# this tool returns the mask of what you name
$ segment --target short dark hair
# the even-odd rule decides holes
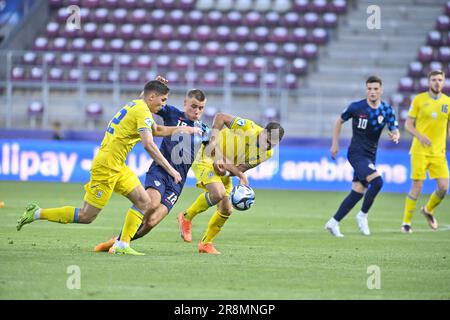
[[[201,102],[205,101],[206,97],[203,91],[202,91],[198,89],[192,89],[188,91],[187,96],[187,97],[191,98],[195,98],[197,100]]]
[[[161,82],[157,80],[153,80],[148,82],[147,82],[144,87],[144,95],[146,95],[150,93],[151,92],[155,92],[160,95],[164,95],[168,94],[170,90],[168,86]]]
[[[429,79],[433,76],[438,75],[442,75],[445,79],[445,72],[441,70],[433,70],[429,72],[428,75],[428,79]]]
[[[278,130],[278,137],[279,141],[281,141],[284,135],[284,129],[279,123],[275,122],[270,122],[266,125],[265,129],[270,133],[273,130]]]
[[[379,83],[381,87],[382,86],[382,82],[381,78],[380,78],[377,76],[370,76],[366,81],[366,85],[370,83]]]

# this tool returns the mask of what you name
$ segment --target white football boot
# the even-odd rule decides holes
[[[327,223],[326,223],[324,228],[330,232],[331,234],[332,235],[336,237],[344,237],[344,236],[340,231],[339,226],[339,222],[332,217]]]
[[[370,235],[370,231],[369,229],[367,215],[360,211],[356,216],[356,220],[360,231],[363,235],[369,236]]]

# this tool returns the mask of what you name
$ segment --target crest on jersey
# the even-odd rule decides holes
[[[154,183],[158,188],[161,184],[159,181],[155,180],[154,179]]]
[[[98,190],[96,194],[97,199],[98,198],[101,198],[103,194],[103,191],[102,190]]]
[[[368,166],[370,169],[375,170],[376,170],[376,168],[374,164],[372,163],[371,162]]]
[[[153,123],[153,120],[150,118],[145,118],[144,122],[148,125],[147,126],[151,127]]]
[[[379,115],[377,119],[379,125],[380,124],[382,123],[384,119],[383,115]]]
[[[239,126],[243,126],[245,123],[245,119],[240,119],[235,123]]]
[[[445,104],[441,106],[441,111],[444,113],[448,113],[448,106],[449,105]]]

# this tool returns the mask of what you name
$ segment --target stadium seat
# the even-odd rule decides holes
[[[269,64],[269,68],[270,70],[283,71],[286,67],[287,63],[285,58],[281,57],[275,57],[271,62],[270,66]]]
[[[104,3],[105,7],[111,8],[115,8],[119,7],[120,0],[104,0]],[[144,1],[145,3],[145,0]]]
[[[231,38],[230,33],[231,35],[231,30],[228,26],[224,25],[221,25],[216,28],[216,34],[215,36],[218,42],[219,41],[225,42],[230,40]]]
[[[43,60],[47,66],[55,65],[56,63],[56,57],[55,53],[51,52],[47,52],[43,54]]]
[[[443,63],[440,61],[432,61],[428,66],[424,68],[424,75],[428,75],[429,72],[435,70],[441,70],[445,72]]]
[[[283,13],[283,12],[287,12],[291,7],[291,1],[289,0],[273,0],[273,10]]]
[[[36,51],[44,51],[48,50],[49,41],[48,40],[46,37],[39,37],[35,39],[33,49]]]
[[[268,56],[274,56],[278,55],[278,46],[276,43],[272,42],[268,42],[264,44],[263,49],[263,55]]]
[[[90,22],[83,25],[83,37],[91,39],[96,37],[97,35],[98,27],[96,23]]]
[[[233,9],[234,5],[233,1],[229,0],[216,0],[215,7],[215,9],[219,10],[223,12],[225,12],[229,11]]]
[[[183,45],[181,41],[177,40],[172,40],[167,43],[167,49],[168,53],[179,54],[182,50]]]
[[[257,42],[265,42],[268,40],[269,34],[269,30],[267,27],[263,26],[260,26],[253,29],[253,33],[250,35],[250,39]]]
[[[328,29],[332,29],[336,28],[338,24],[338,20],[336,14],[331,12],[326,12],[322,17],[322,23],[323,27]]]
[[[26,73],[24,68],[19,66],[15,66],[17,67],[13,67],[11,71],[11,80],[14,81],[21,81],[25,80]]]
[[[152,39],[154,31],[154,29],[152,25],[150,24],[144,24],[139,27],[139,29],[137,35],[140,39],[144,40],[148,40]]]
[[[321,14],[327,11],[328,9],[327,1],[325,0],[313,0],[311,4],[310,2],[309,9],[310,11],[315,12]]]
[[[40,101],[34,100],[36,101],[32,101],[28,104],[27,113],[29,117],[30,123],[30,127],[35,129],[36,125],[36,121],[41,118],[42,118],[44,111],[44,106],[42,102]]]
[[[265,109],[263,115],[263,121],[264,123],[273,122],[278,122],[280,119],[279,113],[277,110],[277,109],[271,107]]]
[[[36,64],[38,60],[37,58],[37,54],[34,52],[29,52],[31,51],[27,52],[23,55],[22,59],[25,64],[28,64],[33,65],[31,64]]]
[[[184,12],[181,10],[178,9],[170,11],[168,18],[168,21],[171,25],[176,26],[180,25],[185,22],[184,16]]]
[[[193,26],[197,26],[203,23],[203,14],[202,12],[198,10],[194,10],[189,12],[187,17],[186,24]]]
[[[312,32],[310,41],[315,44],[320,45],[321,45],[325,44],[328,40],[328,34],[326,30],[322,28],[316,28],[312,30]]]
[[[242,71],[247,69],[249,63],[249,59],[247,57],[241,56],[236,56],[232,61],[231,70],[234,71]]]
[[[298,13],[294,12],[289,12],[284,15],[283,16],[281,20],[281,25],[287,27],[287,28],[291,28],[299,26],[300,22],[300,17]]]
[[[60,60],[60,64],[64,66],[68,66],[72,67],[76,66],[76,58],[75,54],[70,52],[67,52],[62,54]]]
[[[346,0],[332,0],[332,1],[328,7],[328,10],[337,14],[342,14],[346,13],[347,9],[347,4]]]
[[[84,66],[92,66],[94,63],[94,55],[90,53],[84,53],[80,55],[79,58],[80,63]]]
[[[140,55],[136,58],[132,59],[136,61],[134,61],[134,65],[139,68],[145,69],[149,69],[151,67],[152,63],[152,58],[150,55],[144,54],[145,55]]]
[[[262,24],[262,17],[260,13],[256,11],[250,11],[245,15],[244,24],[250,27],[254,27],[258,26]]]
[[[99,65],[103,67],[107,67],[109,68],[113,66],[114,59],[112,55],[107,53],[102,53],[104,54],[99,55],[98,60]]]
[[[185,71],[188,69],[190,62],[190,58],[187,56],[181,55],[183,56],[179,56],[175,57],[174,67],[179,70],[184,71]]]
[[[124,48],[125,44],[125,42],[123,39],[119,38],[114,38],[116,39],[112,39],[109,43],[109,50],[113,52],[122,52]]]
[[[444,46],[446,47],[440,47],[438,53],[438,60],[442,61],[442,62],[446,63],[450,62],[450,47]]]
[[[309,28],[314,28],[319,27],[319,18],[317,13],[311,12],[309,12],[304,15],[303,23],[302,21],[304,27]]]
[[[304,75],[307,73],[307,69],[308,65],[306,60],[301,58],[295,58],[292,62],[291,71],[293,74],[300,75]]]
[[[235,29],[233,37],[234,40],[240,42],[245,42],[249,40],[250,36],[250,29],[246,26],[240,26]]]
[[[176,8],[177,6],[177,1],[175,0],[160,0],[159,3],[159,8],[160,8],[166,11],[172,10]]]
[[[268,60],[266,57],[258,56],[251,60],[251,61],[249,65],[249,69],[255,71],[265,71],[268,65]]]
[[[211,56],[215,56],[221,54],[221,46],[219,42],[217,41],[208,41],[204,46],[202,52],[203,54]]]
[[[298,47],[295,43],[291,42],[284,43],[281,49],[281,55],[287,58],[293,59],[294,58],[297,56],[298,56]]]
[[[261,12],[265,12],[270,10],[272,7],[272,1],[270,0],[255,0],[253,6],[254,10]]]
[[[429,46],[424,46],[420,47],[418,55],[418,60],[423,63],[425,63],[430,62],[433,58],[433,48]]]
[[[242,76],[242,82],[241,80],[242,85],[246,86],[247,87],[255,87],[259,86],[258,76],[256,73],[252,72],[245,72]]]
[[[90,82],[101,82],[102,78],[102,72],[96,69],[92,69],[87,71],[87,81]]]
[[[43,77],[43,71],[41,67],[32,67],[31,69],[30,76],[30,80],[39,81],[41,81]]]
[[[108,9],[104,8],[97,8],[94,12],[93,16],[91,20],[94,22],[99,23],[106,23],[108,20],[109,13]]]
[[[139,5],[138,0],[120,0],[122,1],[121,5],[125,8],[130,9],[136,8]]]
[[[99,37],[102,38],[107,39],[111,39],[115,37],[117,33],[117,29],[115,25],[111,23],[107,23],[103,25],[102,25],[99,31]]]
[[[303,13],[302,14],[308,11],[309,7],[309,1],[307,0],[294,0],[292,6],[292,10],[299,13]]]
[[[289,41],[292,41],[298,43],[302,43],[300,44],[307,42],[308,36],[308,32],[306,28],[300,27],[298,27],[294,29],[293,28],[292,33],[289,38]]]
[[[230,58],[226,56],[218,56],[213,59],[213,63],[212,65],[214,69],[219,70],[223,72],[229,66],[230,62]]]
[[[186,44],[186,52],[190,54],[195,54],[199,53],[202,46],[201,46],[200,42],[193,40],[192,41],[188,41]]]
[[[150,23],[155,26],[162,25],[160,24],[166,23],[166,16],[165,11],[160,9],[155,9],[157,10],[152,10],[150,14],[150,19],[148,20],[152,22]]]
[[[235,10],[228,12],[225,18],[225,21],[227,25],[232,26],[238,26],[242,25],[242,14],[238,11],[233,11]]]
[[[100,5],[100,1],[98,0],[82,0],[81,6],[82,5],[83,7],[90,8],[94,8],[99,6]]]
[[[421,92],[425,92],[428,91],[428,78],[426,77],[422,77],[419,79],[417,91]]]
[[[104,39],[100,38],[96,38],[94,39],[93,39],[90,45],[90,48],[92,51],[101,52],[105,51],[106,47],[106,42]],[[123,41],[122,42],[124,41],[120,39],[114,39],[109,43],[114,43],[113,47],[111,48],[114,49],[112,50],[123,47],[117,42]]]
[[[153,80],[157,77],[158,73],[154,70],[148,70],[150,71],[146,71],[144,75],[144,79],[147,81],[149,81]]]
[[[180,10],[186,11],[190,11],[194,9],[195,8],[196,0],[179,0],[176,4]]]
[[[314,44],[308,43],[304,45],[301,52],[301,57],[302,57],[308,60],[313,60],[317,58],[318,54],[318,49],[316,45]]]
[[[173,26],[167,24],[163,24],[158,27],[156,32],[155,34],[155,38],[162,41],[168,41],[172,39],[173,39],[174,30]]]
[[[46,36],[49,37],[55,37],[59,36],[59,28],[60,24],[56,22],[49,22],[46,27]]]
[[[83,38],[75,38],[72,42],[71,46],[71,50],[74,51],[81,52],[86,51],[87,47],[87,43],[85,39]]]
[[[205,70],[209,69],[210,63],[210,58],[206,56],[196,56],[194,59],[194,69],[197,70]]]
[[[197,27],[194,33],[195,39],[201,42],[205,42],[209,40],[213,40],[212,32],[212,28],[210,26],[206,25],[201,25]]]
[[[289,37],[289,33],[287,28],[283,27],[277,27],[273,29],[272,32],[269,37],[269,40],[276,43],[284,43],[288,41]]]
[[[57,22],[62,24],[65,23],[70,15],[70,11],[65,7],[61,7],[57,12],[56,19]]]
[[[63,81],[63,74],[64,74],[62,69],[54,67],[55,68],[50,68],[48,76],[48,80],[51,81],[59,81],[57,82]]]
[[[148,43],[147,49],[149,53],[158,53],[162,52],[163,44],[160,40],[153,40]]]
[[[72,69],[69,71],[68,80],[68,81],[73,82],[78,82],[81,78],[81,70],[79,69]]]
[[[265,26],[270,27],[274,27],[279,26],[281,18],[280,14],[274,11],[270,11],[266,13],[265,18]]]
[[[219,82],[219,76],[217,72],[209,71],[210,72],[206,72],[201,79],[200,82],[203,86],[217,86]]]
[[[421,62],[417,61],[414,61],[409,64],[408,75],[413,78],[418,78],[422,76],[423,74],[423,66]]]
[[[435,30],[433,30],[428,33],[427,42],[428,45],[434,47],[439,47],[442,43],[442,37],[440,32]]]
[[[133,24],[127,23],[125,24],[123,24],[119,29],[119,31],[118,36],[123,39],[125,40],[129,40],[133,38],[134,38],[134,36],[135,28]]]
[[[277,75],[274,73],[263,73],[262,76],[263,85],[266,87],[270,88],[274,88],[277,87]]]
[[[132,83],[137,84],[141,82],[141,76],[139,71],[137,70],[128,70],[127,72],[126,70],[125,82],[128,83]]]
[[[222,11],[214,10],[209,12],[208,12],[206,16],[206,23],[211,26],[216,26],[222,24],[224,19]]]
[[[234,9],[242,12],[246,12],[252,9],[253,4],[252,0],[240,0],[235,2]]]
[[[224,49],[224,53],[228,55],[235,55],[239,54],[240,50],[240,46],[238,42],[232,41],[226,43]]]
[[[128,11],[126,9],[122,8],[118,8],[114,10],[111,18],[111,22],[112,22],[119,25],[127,22],[128,15]]]
[[[63,6],[63,0],[49,0],[49,4],[50,8],[55,9],[59,8]]]
[[[192,27],[189,25],[184,24],[177,27],[176,37],[180,40],[185,41],[190,40],[192,36]]]
[[[156,57],[156,64],[159,70],[160,69],[169,69],[170,65],[171,67],[172,60],[170,56],[166,55],[160,55]]]
[[[134,59],[131,55],[127,54],[121,54],[118,58],[120,68],[127,68],[131,67],[132,63],[133,63]]]
[[[291,89],[294,89],[298,87],[298,80],[296,75],[294,74],[289,73],[284,76],[283,83],[283,87]]]
[[[229,72],[224,75],[224,82],[229,84],[229,85],[233,86],[238,84],[238,80],[239,78],[237,74],[238,73],[233,72]]]
[[[128,46],[130,54],[131,53],[140,53],[143,51],[144,47],[144,42],[140,39],[134,39],[129,42],[129,46]]]
[[[103,108],[101,104],[94,102],[92,102],[85,106],[85,114],[87,122],[88,128],[92,130],[95,126],[95,122],[101,119],[101,118],[103,114]]]
[[[402,77],[400,80],[398,90],[399,92],[408,93],[412,92],[414,89],[414,82],[412,78],[408,77]]]
[[[440,31],[448,31],[450,28],[450,17],[446,15],[442,15],[437,18],[436,27],[436,29]]]
[[[246,42],[243,47],[244,54],[251,55],[257,55],[259,52],[259,46],[257,42],[251,41],[250,42]]]

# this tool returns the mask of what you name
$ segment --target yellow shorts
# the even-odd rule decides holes
[[[411,154],[411,180],[426,180],[426,171],[428,171],[429,177],[430,179],[445,178],[449,179],[449,171],[446,156],[429,156],[421,154]]]
[[[86,202],[95,207],[101,209],[105,206],[114,191],[122,195],[126,196],[139,185],[142,185],[136,174],[127,166],[125,166],[119,171],[112,170],[100,165],[96,165],[94,164],[91,170],[90,180],[84,187],[86,192],[84,198]]]
[[[233,187],[232,182],[232,178],[229,176],[226,177],[220,176],[215,172],[212,164],[192,164],[192,168],[196,178],[197,182],[196,186],[200,188],[206,189],[206,185],[212,183],[222,183],[225,188],[227,197],[231,192]]]

